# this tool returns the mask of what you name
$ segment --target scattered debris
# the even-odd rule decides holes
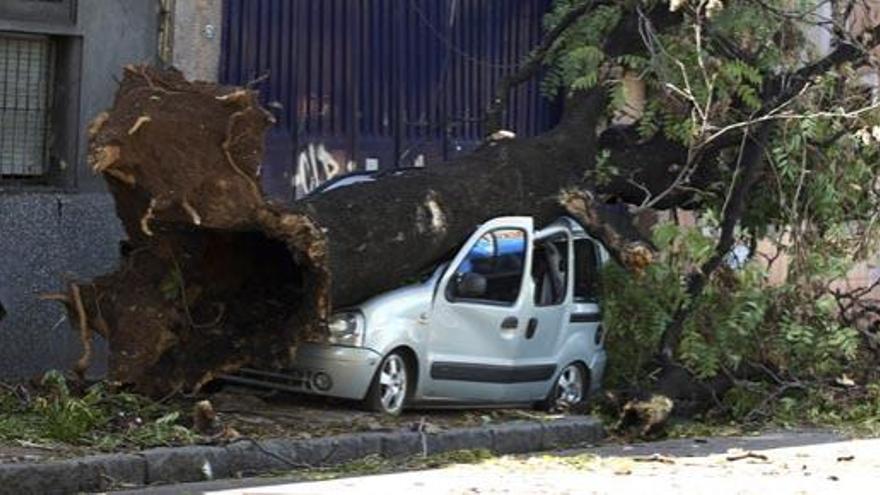
[[[855,387],[856,385],[855,381],[846,374],[843,374],[839,377],[835,378],[835,384],[836,384],[842,387],[848,388]]]
[[[57,447],[51,445],[43,444],[25,440],[16,440],[15,443],[21,447],[37,449],[49,451],[53,451],[57,450]]]
[[[726,456],[726,460],[731,462],[736,461],[747,459],[755,459],[767,462],[769,461],[769,457],[763,454],[758,453],[751,451],[746,452],[738,453]]]
[[[658,453],[655,453],[650,456],[641,456],[633,457],[634,462],[656,462],[666,464],[674,464],[676,463],[674,459],[666,456],[664,456]]]
[[[631,459],[621,459],[616,462],[612,462],[612,470],[613,474],[623,476],[631,475],[633,472],[633,467]]]
[[[619,421],[615,427],[616,430],[622,432],[637,429],[639,436],[647,438],[659,434],[665,427],[674,406],[673,401],[664,395],[653,394],[646,400],[632,399],[623,406]]]
[[[267,407],[267,401],[250,391],[232,389],[232,391],[225,389],[210,396],[211,403],[216,411],[222,413],[248,412],[261,411]]]
[[[206,435],[212,435],[216,434],[220,427],[217,415],[210,401],[206,400],[198,401],[194,406],[192,415],[193,423],[193,427],[196,432]]]

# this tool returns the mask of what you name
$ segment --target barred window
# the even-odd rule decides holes
[[[53,51],[52,43],[49,37],[0,33],[0,176],[28,178],[47,173],[47,151],[48,147],[53,69]]]

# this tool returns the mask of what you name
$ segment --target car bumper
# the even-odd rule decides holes
[[[359,400],[364,398],[382,358],[380,354],[370,349],[314,344],[304,344],[297,349],[291,362],[288,372],[292,377],[298,377],[302,392],[311,394]]]

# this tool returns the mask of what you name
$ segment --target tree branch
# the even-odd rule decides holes
[[[631,271],[640,272],[654,261],[656,254],[654,245],[633,226],[632,216],[625,210],[614,212],[606,206],[596,202],[592,195],[588,192],[577,190],[565,190],[560,197],[560,202],[563,207],[590,235],[599,240],[608,251],[612,258],[621,265]]]
[[[769,137],[772,127],[770,123],[765,122],[759,125],[745,146],[740,158],[738,179],[729,196],[723,212],[719,238],[716,244],[713,255],[692,275],[688,283],[685,300],[679,304],[670,323],[665,329],[661,337],[659,353],[661,360],[665,362],[672,362],[679,343],[684,324],[697,307],[699,299],[711,276],[721,265],[725,257],[733,246],[735,229],[745,212],[750,191],[759,176],[764,154],[763,150]]]
[[[519,68],[503,77],[496,87],[495,95],[486,112],[486,134],[491,135],[502,128],[502,115],[508,104],[510,91],[515,87],[529,80],[538,74],[542,67],[546,58],[560,37],[564,34],[567,29],[573,25],[593,8],[597,2],[592,0],[584,2],[568,11],[556,26],[545,35],[540,44],[531,51]]]
[[[855,40],[840,40],[835,49],[822,58],[795,71],[778,76],[768,86],[769,93],[765,93],[765,104],[760,114],[764,114],[771,109],[792,98],[798,94],[817,77],[828,72],[836,66],[845,63],[862,63],[868,58],[870,50],[880,45],[880,23],[859,36],[866,40],[866,44],[857,44]]]

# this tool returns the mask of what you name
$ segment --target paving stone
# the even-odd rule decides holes
[[[250,475],[273,471],[281,471],[294,469],[298,466],[306,464],[299,449],[300,440],[288,439],[272,439],[260,440],[244,439],[231,444],[226,447],[228,455],[228,466],[233,475]]]
[[[493,450],[500,454],[522,453],[532,451],[541,450],[543,447],[543,425],[538,422],[519,422],[519,421],[492,426],[490,430],[493,436]]]
[[[229,454],[226,448],[220,447],[196,446],[161,448],[148,450],[141,453],[147,464],[147,473],[146,480],[147,484],[159,482],[179,482],[202,481],[229,477],[231,473],[229,466]]]
[[[307,441],[316,444],[311,464],[316,465],[330,465],[348,462],[359,459],[371,454],[382,454],[382,437],[360,434],[348,434]]]
[[[36,464],[10,464],[0,465],[0,493],[28,495],[33,494],[63,494],[79,492],[84,487],[80,486],[80,475],[82,471],[81,465],[75,461],[62,461]]]
[[[493,435],[487,428],[476,427],[470,428],[456,428],[427,435],[427,449],[429,454],[434,454],[459,450],[492,449]]]
[[[422,435],[416,432],[401,430],[403,431],[391,432],[382,434],[382,455],[391,458],[408,456],[423,453]]]
[[[81,469],[81,490],[92,491],[145,485],[147,473],[147,461],[143,456],[126,454],[112,454],[86,457],[79,461]]]

